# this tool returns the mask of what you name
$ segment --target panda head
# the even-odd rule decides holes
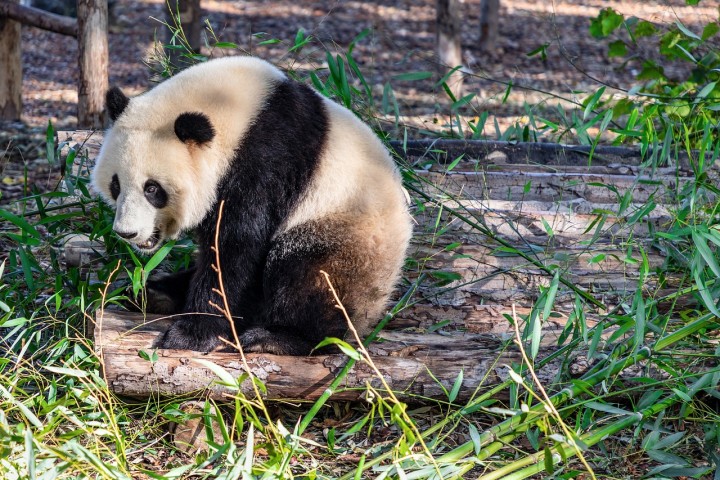
[[[217,203],[219,182],[231,167],[238,146],[276,85],[288,79],[279,69],[264,61],[253,57],[229,56],[197,64],[164,81],[145,93],[129,98],[115,87],[106,96],[107,109],[113,124],[106,134],[92,174],[92,186],[116,211],[113,229],[144,254],[152,252],[166,239],[176,238],[180,233],[198,226]]]
[[[106,101],[108,112],[114,124],[107,133],[92,176],[92,186],[104,199],[116,209],[113,231],[142,253],[151,253],[159,247],[163,240],[177,237],[181,231],[194,227],[202,220],[213,201],[212,193],[197,187],[207,181],[207,168],[201,168],[202,158],[212,151],[215,130],[208,116],[201,112],[158,111],[143,105],[142,96],[130,99],[117,87],[107,92]]]

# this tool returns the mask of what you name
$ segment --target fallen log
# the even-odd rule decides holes
[[[369,349],[374,362],[391,388],[403,398],[417,402],[429,399],[447,400],[447,395],[461,371],[464,378],[456,401],[466,401],[482,390],[493,386],[507,378],[510,365],[521,363],[521,358],[510,337],[485,334],[456,333],[452,335],[382,332],[380,341],[373,343]],[[227,399],[237,392],[233,389],[215,382],[215,374],[198,360],[213,362],[237,379],[245,372],[239,353],[212,352],[204,355],[196,352],[172,350],[157,350],[157,361],[150,361],[140,357],[139,352],[152,352],[152,342],[170,325],[171,319],[107,310],[97,320],[94,329],[95,346],[102,362],[104,375],[110,388],[119,395],[144,398],[152,394],[208,396],[215,399]],[[295,357],[248,353],[247,358],[252,373],[263,382],[267,390],[265,398],[298,401],[314,401],[325,391],[348,359],[343,355],[325,355],[305,357]],[[333,398],[340,400],[361,400],[366,394],[366,384],[382,390],[382,384],[369,365],[357,362]],[[548,381],[556,377],[561,362],[544,367],[542,377]],[[239,388],[246,395],[253,396],[252,384],[246,380]],[[544,354],[552,350],[553,337],[546,337],[543,348]]]

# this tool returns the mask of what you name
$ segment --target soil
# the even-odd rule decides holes
[[[391,86],[398,103],[400,129],[392,126],[394,116],[390,110],[379,115],[392,135],[402,136],[406,125],[409,138],[445,129],[450,102],[444,92],[435,85],[442,72],[435,58],[435,1],[429,0],[334,1],[300,0],[296,2],[264,0],[250,2],[202,0],[202,6],[210,27],[205,36],[237,44],[237,50],[203,49],[207,55],[250,54],[261,56],[306,77],[308,72],[326,69],[325,50],[344,52],[359,34],[367,29],[371,32],[356,44],[353,55],[370,85],[377,105],[382,105],[383,89]],[[465,0],[461,5],[464,16],[462,35],[466,76],[464,93],[476,95],[460,112],[467,119],[489,112],[488,127],[496,121],[501,130],[525,118],[525,103],[533,105],[534,112],[551,116],[558,103],[567,107],[571,103],[558,99],[578,100],[601,83],[615,89],[631,88],[640,60],[607,59],[607,41],[594,40],[587,31],[591,18],[607,7],[657,23],[669,24],[678,20],[694,32],[718,16],[709,1],[688,7],[684,0],[600,0],[540,2],[530,0],[501,2],[498,46],[486,54],[478,43],[479,0]],[[57,129],[77,129],[77,46],[74,39],[30,27],[23,27],[23,122],[0,125],[0,205],[25,195],[28,183],[43,191],[52,189],[58,177],[58,168],[45,160],[46,126],[50,120]],[[164,24],[166,4],[163,0],[113,2],[109,36],[110,84],[119,86],[132,95],[150,88],[158,79],[158,63],[153,61],[157,40],[169,38]],[[315,40],[299,52],[288,53],[300,28]],[[431,79],[411,81],[396,79],[397,75],[411,72],[434,72]],[[528,56],[529,52],[547,43],[547,57]],[[672,65],[665,73],[681,75]],[[486,127],[486,134],[493,136],[496,128]],[[636,53],[650,56],[651,48]],[[506,98],[508,82],[514,86]]]
[[[409,126],[408,136],[422,135],[422,130],[441,131],[449,103],[447,96],[433,85],[440,76],[435,58],[435,1],[429,0],[333,1],[302,0],[293,2],[264,0],[250,2],[203,0],[201,4],[213,34],[221,41],[236,43],[238,50],[204,51],[212,55],[248,53],[260,56],[301,74],[324,67],[325,49],[342,53],[365,28],[372,32],[357,43],[353,54],[372,89],[377,103],[381,104],[384,85],[391,84],[399,105],[400,123]],[[598,88],[598,82],[626,90],[635,84],[638,62],[607,58],[607,41],[593,40],[588,31],[590,19],[607,7],[657,23],[668,24],[678,20],[692,30],[698,31],[718,14],[708,1],[688,7],[684,0],[634,1],[576,0],[548,2],[527,1],[501,1],[498,46],[490,53],[484,53],[478,42],[479,0],[466,0],[461,5],[464,13],[463,52],[466,70],[465,93],[477,95],[462,111],[469,119],[486,110],[502,129],[523,118],[524,102],[552,110],[558,102],[552,95],[573,99],[573,93]],[[0,126],[0,175],[3,203],[23,191],[22,178],[27,173],[40,189],[51,187],[53,179],[46,178],[48,166],[44,160],[46,124],[51,120],[57,129],[76,129],[77,44],[73,39],[30,27],[23,27],[23,123]],[[163,24],[167,4],[162,0],[112,2],[109,42],[110,60],[110,84],[120,86],[131,95],[151,87],[157,79],[152,62],[155,40],[167,38],[167,29]],[[316,40],[300,52],[287,54],[300,28]],[[434,71],[434,78],[422,81],[396,81],[397,74]],[[548,44],[546,60],[526,54],[544,44]],[[509,81],[515,86],[510,96],[504,99]]]

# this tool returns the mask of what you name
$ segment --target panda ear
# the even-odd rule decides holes
[[[198,112],[186,112],[178,116],[175,122],[174,129],[176,136],[184,143],[194,143],[200,145],[210,142],[215,137],[215,131],[209,119],[205,114]]]
[[[106,94],[106,106],[109,113],[110,117],[113,122],[121,115],[127,106],[130,100],[118,87],[112,87]]]

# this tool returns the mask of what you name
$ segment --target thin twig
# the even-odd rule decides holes
[[[209,303],[219,310],[226,318],[230,324],[231,329],[236,346],[243,356],[244,357],[234,322],[227,299],[225,292],[224,285],[220,263],[219,248],[219,236],[220,228],[224,206],[224,200],[221,200],[219,207],[218,218],[216,224],[216,228],[214,242],[214,246],[211,247],[215,254],[215,263],[211,266],[218,276],[219,289],[213,289],[221,298],[223,302],[223,308],[221,308],[212,302]]]
[[[404,405],[395,395],[385,378],[374,363],[368,351],[353,324],[333,285],[327,272],[320,270],[320,272],[325,278],[331,292],[336,303],[336,307],[340,309],[348,325],[349,330],[351,331],[360,351],[361,351],[366,362],[373,370],[388,394],[396,405],[400,406]],[[405,408],[401,408],[403,419],[409,425],[425,453],[430,459],[434,467],[439,478],[443,477],[438,465],[423,438],[421,433],[407,414]],[[367,388],[371,388],[369,384]]]
[[[216,228],[213,249],[215,253],[215,264],[211,265],[217,275],[219,288],[213,290],[221,297],[223,304],[222,308],[213,302],[208,302],[213,306],[219,310],[225,317],[230,324],[231,329],[235,345],[220,336],[220,340],[236,348],[240,354],[243,367],[249,376],[248,380],[252,386],[255,397],[265,415],[269,425],[273,424],[272,420],[265,406],[260,392],[255,380],[255,376],[249,365],[240,341],[229,306],[226,293],[224,287],[219,251],[219,234],[225,200],[221,200],[218,213],[218,219],[216,223]],[[234,435],[236,429],[231,429],[231,435]],[[238,386],[239,391],[242,392],[239,384]]]

